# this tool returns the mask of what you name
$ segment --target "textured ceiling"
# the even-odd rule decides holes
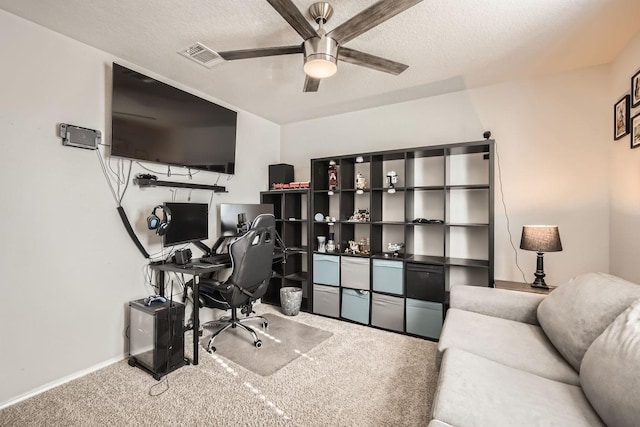
[[[281,124],[408,100],[535,75],[548,74],[611,62],[640,28],[640,0],[426,0],[351,41],[345,46],[410,65],[399,77],[339,61],[337,75],[322,81],[318,93],[302,93],[304,78],[301,54],[223,62],[209,69],[178,55],[177,51],[199,41],[215,51],[300,44],[303,40],[265,0],[108,0],[0,0],[0,8],[112,54],[138,66],[203,92],[239,108]],[[333,0],[334,14],[325,27],[330,30],[372,4],[376,0]],[[314,0],[293,0],[306,17]]]

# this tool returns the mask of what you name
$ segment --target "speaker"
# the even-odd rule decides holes
[[[294,182],[294,166],[289,164],[282,164],[275,164],[269,165],[269,186],[271,187],[275,184],[282,184]]]
[[[63,140],[63,145],[89,149],[97,149],[98,145],[101,141],[101,132],[95,130],[63,123],[61,123],[59,129],[59,135]]]
[[[171,219],[171,212],[167,206],[161,205],[156,205],[151,214],[147,218],[147,225],[150,230],[156,230],[157,235],[163,236],[167,231],[170,225]],[[155,212],[159,209],[163,211],[161,219]]]

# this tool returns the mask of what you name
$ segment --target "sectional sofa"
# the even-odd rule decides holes
[[[599,273],[589,273],[574,278],[546,295],[471,286],[457,286],[451,289],[450,304],[438,347],[439,382],[434,402],[430,427],[465,426],[640,426],[640,286],[611,275]]]

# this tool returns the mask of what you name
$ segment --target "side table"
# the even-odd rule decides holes
[[[556,288],[554,286],[550,286],[549,289],[539,288],[533,287],[527,283],[517,282],[511,281],[495,280],[495,288],[502,289],[525,292],[541,294],[548,294]]]

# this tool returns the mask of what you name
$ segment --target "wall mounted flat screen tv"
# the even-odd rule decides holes
[[[228,174],[233,174],[235,170],[235,163],[237,112],[231,110],[114,63],[113,68],[112,101],[112,128],[111,155],[148,162],[160,163]]]
[[[165,235],[163,237],[163,246],[170,246],[197,241],[208,240],[208,225],[209,221],[208,208],[208,204],[196,203],[189,203],[167,202],[163,204],[171,211],[171,219]]]

